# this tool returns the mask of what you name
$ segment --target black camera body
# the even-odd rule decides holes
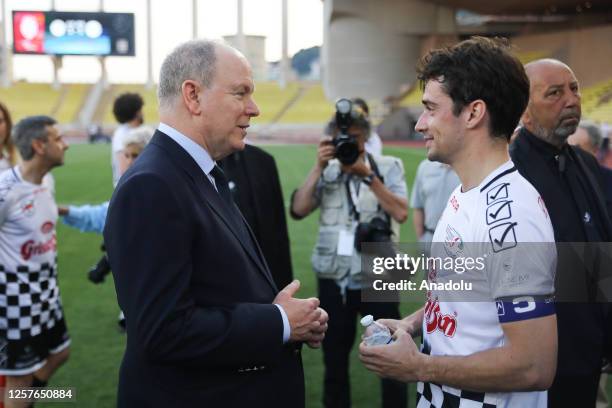
[[[335,123],[338,130],[337,136],[332,140],[335,150],[334,156],[344,165],[351,165],[355,163],[359,157],[360,154],[359,147],[356,140],[348,134],[348,129],[353,125],[354,117],[356,113],[353,109],[353,104],[351,100],[345,98],[341,98],[336,103]]]
[[[357,250],[361,250],[361,244],[366,242],[375,243],[383,243],[390,242],[392,231],[388,221],[380,217],[375,217],[368,222],[363,222],[358,224],[355,234],[355,247]]]

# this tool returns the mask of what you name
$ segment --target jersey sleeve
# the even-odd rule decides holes
[[[488,249],[485,263],[492,296],[497,305],[499,321],[503,323],[534,318],[554,314],[554,281],[557,255],[552,227],[546,211],[537,194],[528,193],[525,198],[517,195],[499,203],[487,207],[486,220],[490,221],[504,213],[510,216],[502,221],[489,224],[485,244]]]

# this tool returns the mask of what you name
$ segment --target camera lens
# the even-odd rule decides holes
[[[359,156],[359,149],[357,144],[355,140],[348,136],[343,135],[338,138],[335,149],[335,155],[342,164],[346,165],[350,165],[354,164],[357,160]]]

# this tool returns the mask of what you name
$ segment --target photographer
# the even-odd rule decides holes
[[[348,369],[350,351],[355,341],[357,313],[364,315],[371,314],[376,318],[390,315],[399,316],[398,302],[361,303],[362,278],[361,273],[360,242],[397,240],[399,236],[399,223],[405,222],[407,215],[407,191],[401,159],[389,156],[373,156],[366,153],[364,147],[369,134],[371,125],[367,115],[358,105],[347,99],[340,99],[336,105],[337,112],[329,127],[334,137],[325,137],[319,144],[316,162],[302,186],[294,192],[291,202],[291,214],[294,219],[302,219],[320,206],[319,233],[312,257],[313,268],[318,278],[318,293],[322,306],[329,314],[329,325],[323,344],[325,371],[323,403],[325,407],[351,407]],[[382,380],[382,398],[384,407],[406,407],[406,384],[389,380]]]

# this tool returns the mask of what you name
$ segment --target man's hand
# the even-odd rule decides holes
[[[58,206],[58,215],[61,216],[65,216],[69,214],[69,208],[65,206]]]
[[[322,342],[325,336],[325,333],[328,327],[327,322],[329,318],[327,312],[321,308],[317,308],[321,311],[321,315],[319,319],[319,326],[312,331],[312,336],[311,340],[307,341],[307,345],[312,348],[317,348],[321,347]]]
[[[290,336],[289,341],[296,342],[300,341],[316,343],[322,341],[325,332],[327,328],[327,314],[319,307],[319,301],[317,298],[299,299],[293,297],[300,287],[300,282],[295,280],[281,290],[272,303],[280,305],[286,314],[290,324]]]
[[[355,174],[359,177],[365,177],[371,174],[372,171],[360,157],[354,164],[350,165],[341,165],[341,169],[343,173],[351,174]]]
[[[333,159],[335,151],[335,148],[332,143],[332,138],[329,136],[324,136],[321,140],[318,146],[317,157],[317,165],[320,169],[324,169],[328,165],[329,160]]]
[[[394,379],[399,381],[408,382],[414,382],[419,380],[419,372],[424,366],[427,356],[419,352],[417,347],[410,334],[400,328],[397,328],[394,335],[395,341],[387,345],[375,346],[368,346],[363,342],[359,345],[360,359],[366,368],[381,377]]]
[[[381,319],[377,320],[377,322],[389,328],[392,334],[399,329],[403,330],[412,336],[416,336],[420,334],[422,321],[417,321],[417,319],[411,319],[411,315],[401,320],[391,319]]]

